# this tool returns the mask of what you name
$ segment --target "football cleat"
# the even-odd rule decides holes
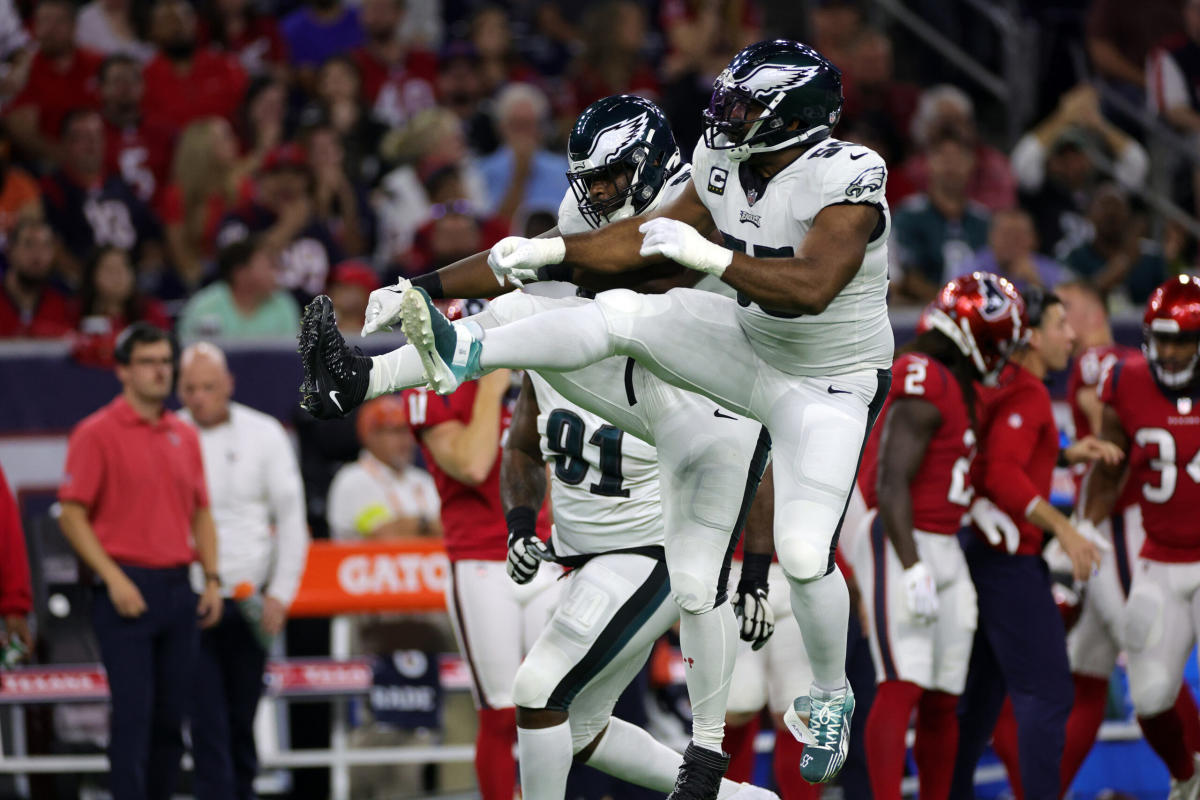
[[[667,800],[716,800],[720,789],[723,776],[729,764],[730,756],[700,747],[693,743],[689,743],[684,754],[675,785]]]
[[[836,777],[844,765],[849,748],[850,726],[854,708],[854,695],[849,686],[836,692],[825,692],[813,686],[807,698],[798,698],[785,714],[785,723],[797,738],[806,743],[800,763],[800,775],[810,784],[826,783]],[[808,741],[796,732],[800,728],[807,730],[812,740]],[[808,715],[807,725],[802,718],[806,711]]]
[[[479,331],[478,325],[470,322],[453,324],[435,307],[426,291],[418,286],[405,291],[401,299],[402,329],[407,339],[416,349],[420,357],[430,386],[440,395],[452,394],[463,382],[472,380],[483,373],[478,363],[482,347],[479,336],[472,331]]]
[[[304,375],[300,391],[302,396],[301,407],[318,419],[326,420],[344,416],[365,401],[372,361],[356,349],[352,351],[338,330],[331,300],[326,295],[319,295],[304,308],[298,340]]]

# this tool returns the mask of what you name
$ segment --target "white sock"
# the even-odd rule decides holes
[[[370,399],[404,389],[426,385],[426,379],[420,358],[415,348],[410,345],[405,345],[395,350],[371,358],[372,364],[366,398]]]
[[[569,723],[565,721],[557,725],[539,729],[529,729],[518,727],[518,748],[521,788],[524,800],[562,800],[566,793],[568,776],[572,762],[572,739]]]
[[[486,329],[479,363],[484,370],[503,368],[566,371],[580,369],[615,353],[615,344],[611,339],[603,313],[595,302],[584,305],[546,311],[499,327]]]
[[[722,752],[724,721],[738,641],[738,625],[730,603],[726,602],[720,606],[703,614],[681,613],[680,630],[680,645],[686,664],[685,675],[693,719],[693,742],[698,746],[718,753]]]
[[[791,608],[799,626],[814,676],[814,685],[826,691],[838,691],[846,686],[845,664],[850,606],[848,589],[840,570],[835,566],[833,573],[812,581],[800,582],[789,577]]]
[[[668,793],[673,789],[683,758],[681,754],[654,739],[647,731],[626,721],[612,717],[599,743],[586,763],[590,766],[608,774],[653,791]],[[740,785],[728,780],[722,780],[717,800],[724,800],[740,789]]]

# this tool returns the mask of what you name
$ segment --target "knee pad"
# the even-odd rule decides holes
[[[782,543],[777,543],[777,557],[782,568],[788,577],[799,582],[808,582],[819,579],[828,574],[830,553],[827,545],[819,549],[810,544],[812,538],[801,535],[793,535]]]
[[[674,601],[684,613],[699,614],[709,612],[715,607],[716,595],[716,587],[715,582],[707,582],[688,572],[670,573],[671,592]]]
[[[637,315],[642,309],[645,304],[646,296],[627,289],[615,289],[602,292],[596,296],[596,301],[606,315]]]
[[[535,660],[526,658],[517,671],[512,688],[512,698],[514,705],[526,708],[535,709],[546,708],[549,695],[553,689],[557,679],[538,667]]]

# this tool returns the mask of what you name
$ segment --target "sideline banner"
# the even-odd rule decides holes
[[[368,543],[312,542],[299,589],[290,610],[290,616],[319,617],[351,613],[445,611],[444,594],[449,574],[449,563],[441,539],[422,538]]]

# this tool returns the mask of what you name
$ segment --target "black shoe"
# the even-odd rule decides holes
[[[372,364],[370,358],[350,349],[338,329],[330,298],[320,294],[304,308],[298,341],[304,373],[304,381],[301,386],[301,407],[318,419],[332,419],[344,416],[363,403],[366,395]]]
[[[699,747],[693,743],[689,743],[673,790],[667,800],[716,800],[720,789],[722,779],[731,760],[729,755]]]

